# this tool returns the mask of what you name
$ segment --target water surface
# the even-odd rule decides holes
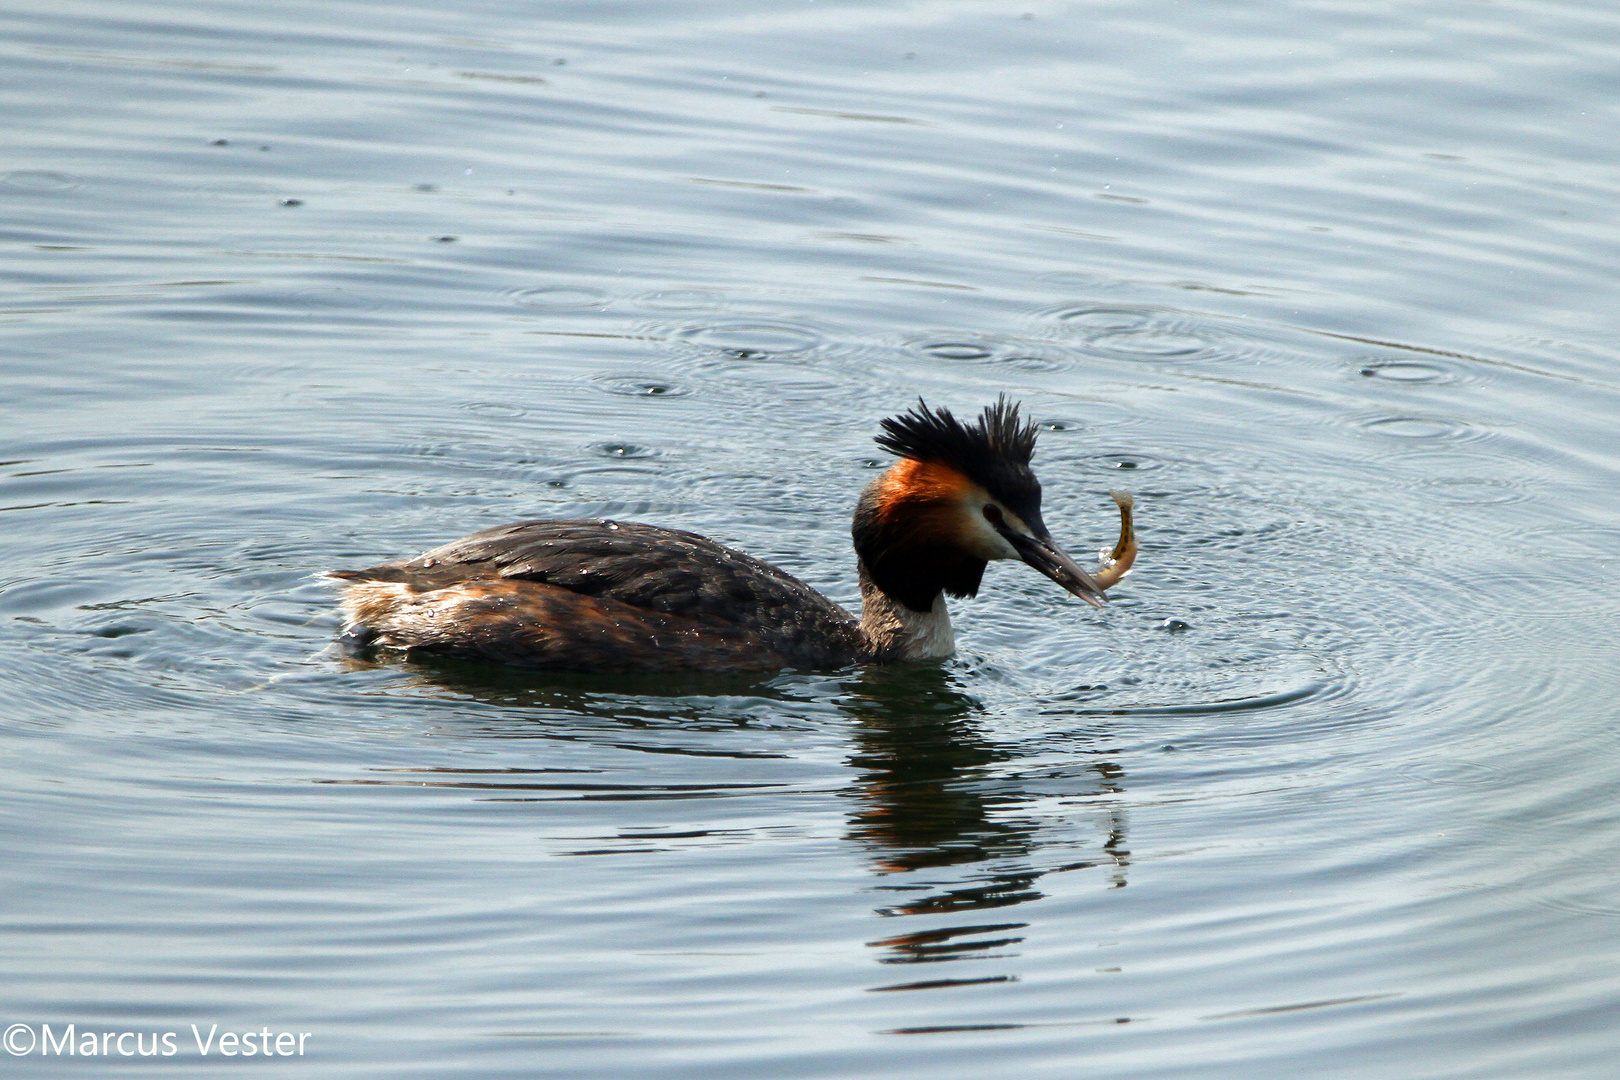
[[[784,1077],[1482,1078],[1610,1076],[1620,984],[1614,608],[1617,579],[1614,89],[1620,18],[1601,4],[1077,3],[749,3],[496,5],[236,4],[86,2],[4,14],[0,408],[0,634],[5,1024],[181,1034],[171,1059],[27,1057],[15,1070],[96,1077],[113,1068],[208,1071],[189,1028],[312,1032],[305,1054],[256,1066],[306,1076]],[[454,663],[346,662],[325,650],[339,623],[320,570],[392,559],[507,519],[602,515],[699,530],[856,601],[847,515],[881,460],[875,423],[921,397],[970,413],[1005,391],[1039,420],[1048,523],[1078,553],[1109,542],[1112,487],[1135,491],[1144,553],[1107,612],[1094,612],[1020,566],[992,567],[980,598],[954,605],[961,651],[949,664],[739,679],[549,677]]]

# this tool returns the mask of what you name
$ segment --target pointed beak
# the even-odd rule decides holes
[[[1016,550],[1023,561],[1081,599],[1099,608],[1108,603],[1104,591],[1093,576],[1079,566],[1042,530],[1042,536],[1031,536],[1010,528],[997,530]]]

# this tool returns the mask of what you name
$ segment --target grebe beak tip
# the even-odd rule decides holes
[[[1071,593],[1095,607],[1102,608],[1107,604],[1106,595],[1094,577],[1073,561],[1049,535],[1032,536],[1008,529],[1005,534],[1023,561]]]

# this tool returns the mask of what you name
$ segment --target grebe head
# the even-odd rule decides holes
[[[929,611],[941,591],[952,596],[975,596],[987,561],[1005,559],[1022,560],[1076,596],[1098,607],[1107,601],[1097,581],[1070,558],[1052,538],[1041,517],[1041,486],[1029,467],[1036,438],[1036,425],[1021,421],[1017,405],[1002,397],[969,427],[944,408],[931,409],[923,402],[905,414],[882,421],[883,432],[874,441],[902,459],[866,488],[857,507],[853,529],[855,547],[873,583],[885,593],[914,611]]]

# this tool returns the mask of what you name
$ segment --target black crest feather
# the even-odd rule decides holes
[[[906,413],[881,421],[883,432],[874,441],[898,457],[945,465],[963,474],[1037,530],[1045,530],[1040,521],[1041,487],[1030,468],[1037,428],[1021,421],[1018,405],[1002,396],[970,426],[956,419],[947,408],[931,408],[923,401]],[[864,568],[881,591],[915,611],[929,611],[941,591],[953,596],[974,596],[978,589],[986,563],[963,550],[948,538],[917,531],[921,518],[892,512],[878,502],[879,483],[874,482],[863,495],[853,522],[853,538]]]
[[[944,407],[930,409],[920,398],[917,406],[903,414],[881,421],[883,434],[874,437],[879,446],[900,457],[944,464],[960,471],[993,492],[1008,485],[1027,476],[1037,436],[1036,424],[1022,422],[1018,404],[1002,396],[993,404],[985,408],[975,424],[967,426]]]

